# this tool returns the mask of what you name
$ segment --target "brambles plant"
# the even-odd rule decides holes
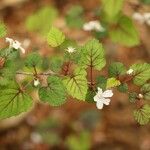
[[[103,76],[101,75],[95,76],[94,71],[96,70],[100,72],[106,66],[107,62],[105,58],[105,51],[101,43],[96,39],[92,39],[88,41],[83,45],[79,45],[74,42],[69,42],[69,45],[65,43],[69,40],[65,35],[65,34],[55,27],[52,26],[47,36],[47,43],[52,47],[61,49],[61,55],[58,54],[54,57],[43,57],[37,52],[33,52],[24,57],[23,57],[25,50],[19,42],[10,38],[6,38],[6,42],[10,45],[0,50],[0,119],[3,119],[18,115],[23,112],[25,112],[33,106],[34,102],[31,96],[31,91],[37,90],[41,102],[46,103],[52,106],[59,106],[67,102],[69,96],[78,100],[96,104],[97,109],[102,109],[105,105],[109,105],[111,101],[110,99],[114,94],[114,88],[129,95],[129,102],[136,106],[133,112],[133,115],[136,121],[142,125],[149,123],[150,119],[150,107],[149,103],[150,97],[150,64],[145,62],[132,65],[128,68],[120,62],[114,62],[109,65],[108,70],[107,75]],[[2,28],[0,28],[1,36],[4,36],[6,31]],[[135,86],[136,91],[131,91],[129,86]]]

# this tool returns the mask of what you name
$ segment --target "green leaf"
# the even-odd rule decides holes
[[[85,101],[89,103],[94,103],[94,99],[93,99],[96,94],[94,90],[90,89],[88,89],[86,96],[86,97]]]
[[[0,113],[1,111],[0,115],[0,119],[3,119],[18,115],[23,112],[25,112],[29,110],[31,108],[32,104],[32,99],[25,91],[21,91],[17,83],[11,82],[10,84],[5,87],[0,87]]]
[[[148,124],[150,120],[150,106],[149,105],[145,105],[140,109],[136,110],[133,112],[135,120],[140,124],[143,125]]]
[[[107,79],[107,83],[106,87],[107,89],[118,86],[121,84],[120,81],[115,78],[109,78]]]
[[[150,0],[139,0],[143,3],[146,4],[150,4]]]
[[[118,91],[123,92],[121,93],[126,93],[128,90],[128,85],[125,83],[123,83],[117,87]]]
[[[38,53],[34,52],[30,54],[29,54],[26,59],[25,64],[25,66],[29,68],[34,67],[36,67],[42,65],[42,59],[40,55]]]
[[[119,15],[122,9],[123,3],[124,0],[112,0],[106,1],[108,0],[102,0],[102,9],[104,13],[107,20],[107,21],[112,22],[113,22],[115,18]]]
[[[91,145],[90,138],[90,134],[88,132],[84,131],[85,132],[82,132],[78,135],[80,136],[72,135],[68,136],[66,142],[68,149],[73,150],[89,150]]]
[[[67,98],[66,91],[66,90],[63,84],[61,79],[59,77],[55,76],[49,76],[47,80],[48,85],[45,87],[41,87],[39,90],[39,96],[41,100],[41,101],[46,102],[47,102],[52,106],[59,106],[65,103],[66,101],[66,96]]]
[[[121,63],[119,62],[115,62],[113,63],[109,66],[108,71],[110,77],[116,77],[120,75],[122,75],[126,73],[126,69],[124,65]]]
[[[58,29],[54,27],[52,27],[49,32],[47,37],[47,41],[49,45],[53,47],[57,47],[61,45],[63,43],[65,39],[65,35]]]
[[[141,90],[145,100],[150,100],[150,84],[146,84],[142,86]]]
[[[102,46],[102,44],[100,44],[98,40],[95,39],[91,39],[93,40],[88,41],[85,45],[81,47],[80,59],[79,62],[80,66],[84,67],[85,68],[89,67],[89,66],[94,68],[98,70],[100,70],[105,66],[106,62],[105,58],[104,57],[104,50]]]
[[[0,22],[0,38],[4,37],[4,35],[5,37],[7,33],[6,26],[3,24],[5,23]]]
[[[46,36],[48,32],[53,24],[54,20],[57,18],[58,14],[57,10],[53,7],[46,6],[39,9],[39,10],[28,17],[27,16],[26,23],[26,27],[29,31],[33,31],[41,34],[44,36]]]
[[[138,85],[139,86],[140,86],[147,82],[150,78],[150,64],[146,63],[142,63],[138,64],[135,64],[130,67],[130,68],[134,70],[133,74],[134,78],[133,80],[134,84]]]
[[[110,30],[109,34],[112,41],[116,43],[119,43],[126,46],[130,47],[138,45],[140,42],[139,35],[132,21],[129,17],[125,16],[121,16],[119,20],[118,21],[117,25],[116,25]]]
[[[107,81],[106,77],[102,76],[99,76],[96,81],[97,85],[96,83],[97,86],[95,87],[99,87],[103,89],[103,91],[106,89]]]
[[[54,56],[50,58],[50,66],[51,70],[55,72],[59,72],[61,69],[62,64],[63,66],[63,58],[60,56]]]
[[[73,98],[77,98],[77,99],[85,101],[86,96],[88,88],[86,76],[87,74],[85,70],[78,68],[74,71],[74,74],[70,77],[68,77],[64,78],[63,82],[66,88],[67,88],[68,94],[70,94]]]
[[[67,25],[72,28],[82,28],[84,23],[83,12],[84,12],[82,7],[80,5],[76,5],[72,7],[71,7],[67,13],[66,17],[65,17]]]
[[[138,94],[135,92],[130,92],[128,96],[129,97],[129,101],[132,103],[135,103],[137,100]]]

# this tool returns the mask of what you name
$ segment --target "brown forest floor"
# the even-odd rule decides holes
[[[132,107],[127,100],[127,97],[123,94],[116,93],[113,98],[110,106],[105,108],[101,113],[102,119],[99,120],[91,132],[92,138],[92,150],[124,150],[128,149],[135,150],[141,149],[142,150],[150,150],[150,126],[141,126],[137,125],[132,117]],[[77,121],[80,116],[84,111],[91,110],[99,111],[95,109],[95,105],[82,102],[74,101],[70,99],[66,104],[59,108],[53,108],[49,106],[40,104],[36,104],[35,108],[19,123],[13,127],[0,131],[0,150],[16,150],[25,149],[25,143],[32,144],[31,149],[38,150],[56,149],[61,150],[66,149],[63,142],[58,146],[54,147],[50,147],[46,144],[39,144],[33,143],[29,140],[31,132],[33,132],[37,124],[42,120],[48,117],[54,117],[58,118],[60,127],[59,128],[59,133],[61,137],[65,139],[69,134],[73,132],[71,126],[72,123]],[[46,53],[51,51],[48,46],[47,47],[40,37],[32,33],[28,33],[23,26],[24,18],[30,14],[34,10],[45,4],[54,4],[58,8],[62,15],[58,20],[56,24],[59,27],[63,21],[62,19],[65,11],[71,4],[80,4],[86,8],[86,13],[90,15],[89,11],[98,6],[98,0],[87,0],[81,0],[38,0],[36,3],[34,0],[30,0],[26,2],[19,5],[8,6],[3,7],[0,11],[0,18],[1,16],[9,27],[9,35],[14,36],[21,39],[27,38],[31,39],[33,45],[36,44],[41,48],[41,53]],[[140,33],[142,44],[139,46],[132,48],[128,48],[114,44],[107,39],[103,41],[105,47],[108,54],[109,61],[120,61],[126,64],[127,66],[137,61],[142,60],[150,62],[150,47],[149,36],[150,30],[146,26],[137,24],[137,27]],[[81,43],[87,40],[91,36],[82,31],[72,30],[64,28],[64,32]],[[127,0],[124,9],[129,15],[136,9],[135,5],[137,1]],[[149,8],[143,6],[139,6],[139,11],[149,10]],[[77,132],[80,132],[80,124],[76,124]],[[0,121],[0,127],[2,124]]]

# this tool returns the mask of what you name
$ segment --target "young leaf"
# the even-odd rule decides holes
[[[41,87],[39,90],[39,95],[40,99],[44,102],[48,102],[51,106],[59,106],[65,103],[66,101],[66,96],[67,98],[66,91],[66,90],[63,84],[61,79],[59,77],[55,76],[49,76],[47,80],[48,85],[45,87]]]
[[[118,21],[117,25],[114,26],[109,33],[110,37],[111,38],[113,42],[119,43],[126,46],[130,47],[138,45],[140,43],[139,36],[139,35],[134,25],[133,24],[132,20],[129,17],[125,16],[121,16],[119,20]]]
[[[95,95],[96,94],[94,90],[88,89],[86,96],[86,97],[85,101],[89,103],[94,103],[94,99],[93,99]]]
[[[41,56],[37,53],[33,52],[34,53],[29,54],[27,58],[26,59],[25,63],[26,67],[31,68],[32,67],[36,67],[42,65],[42,60]]]
[[[142,63],[144,64],[135,64],[130,67],[130,68],[134,70],[133,75],[134,75],[134,79],[133,80],[134,84],[138,85],[138,86],[142,85],[147,82],[150,78],[150,64],[146,63]]]
[[[115,17],[118,16],[118,15],[122,9],[123,3],[124,0],[112,0],[106,1],[108,0],[102,0],[102,7],[104,14],[105,12],[105,17],[107,17],[107,21],[111,22],[114,21]]]
[[[47,41],[49,45],[53,47],[57,47],[61,45],[64,41],[65,39],[65,35],[58,29],[54,27],[51,27],[51,28],[47,36]]]
[[[115,62],[111,64],[108,69],[109,75],[111,77],[116,77],[120,75],[122,75],[126,73],[126,69],[124,65],[122,63],[118,62]]]
[[[150,84],[147,84],[143,85],[143,87],[141,89],[143,95],[145,100],[150,100]]]
[[[81,51],[79,63],[82,67],[86,68],[90,66],[91,67],[96,68],[94,69],[100,70],[105,66],[106,62],[105,58],[104,57],[104,50],[102,46],[102,44],[100,44],[98,40],[94,39],[93,39],[89,41],[82,47],[81,46]]]
[[[107,79],[107,83],[106,87],[107,89],[118,86],[121,84],[120,81],[115,78],[109,78]]]
[[[150,106],[149,105],[145,105],[140,109],[136,110],[133,112],[135,120],[140,124],[143,125],[148,124],[150,120]]]
[[[0,119],[3,119],[14,116],[19,115],[20,113],[28,111],[31,108],[32,104],[32,98],[24,91],[20,90],[20,89],[17,83],[12,82],[10,83],[5,87],[0,87],[0,113],[1,111],[0,115]]]
[[[7,33],[6,28],[6,27],[1,21],[0,24],[0,38],[4,37]]]
[[[88,87],[87,82],[86,75],[87,75],[85,70],[78,68],[74,71],[74,74],[70,77],[68,77],[64,78],[63,82],[66,88],[67,88],[68,94],[70,94],[73,98],[77,98],[77,99],[85,101],[86,96]]]

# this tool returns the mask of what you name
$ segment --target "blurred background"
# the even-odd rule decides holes
[[[35,107],[30,111],[19,116],[0,121],[0,150],[127,150],[150,150],[150,125],[142,126],[138,125],[134,120],[132,115],[133,111],[132,107],[128,100],[127,95],[116,92],[109,107],[105,107],[102,111],[96,109],[94,104],[89,104],[85,102],[77,101],[70,98],[66,104],[60,107],[55,108],[48,105],[36,102]],[[53,54],[54,50],[48,46],[48,45],[45,41],[45,34],[46,34],[50,24],[59,28],[69,37],[81,44],[85,42],[92,37],[91,33],[83,31],[81,27],[84,22],[98,19],[101,8],[100,0],[0,0],[0,20],[3,20],[8,28],[8,37],[12,37],[22,42],[27,51],[28,52],[37,49],[42,55]],[[108,62],[115,61],[120,61],[128,66],[133,63],[137,62],[146,61],[150,64],[150,26],[146,24],[142,24],[135,20],[133,20],[136,27],[139,33],[141,44],[133,47],[127,47],[117,43],[113,43],[108,36],[100,35],[99,39],[104,45],[107,54]],[[135,12],[145,13],[143,12],[150,12],[150,0],[125,0],[123,8],[123,12],[131,18]],[[37,18],[36,14],[42,17],[40,22],[36,20]],[[3,43],[4,39],[1,39],[0,42]],[[47,16],[47,11],[51,14]],[[35,95],[35,101],[38,99]]]

